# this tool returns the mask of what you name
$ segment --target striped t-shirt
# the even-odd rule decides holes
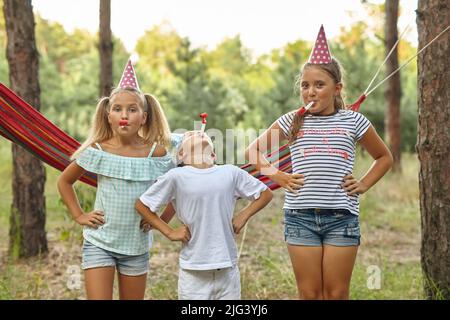
[[[346,192],[341,186],[345,175],[352,173],[355,157],[355,149],[356,143],[364,134],[371,124],[367,118],[359,113],[348,110],[341,110],[334,114],[327,116],[319,116],[307,115],[295,141],[290,146],[293,173],[304,174],[305,182],[296,195],[286,190],[284,209],[307,209],[311,208],[332,209],[348,209],[352,214],[359,215],[359,196],[348,196]],[[295,113],[295,110],[280,117],[277,121],[287,138]]]

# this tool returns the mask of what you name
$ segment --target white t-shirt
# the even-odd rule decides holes
[[[263,191],[267,189],[266,185],[243,170],[233,165],[222,165],[204,169],[187,166],[172,169],[157,180],[139,199],[154,212],[158,212],[162,206],[172,201],[176,209],[176,215],[189,229],[191,233],[191,239],[187,244],[183,244],[180,254],[180,267],[184,269],[197,270],[207,270],[230,267],[237,263],[237,251],[232,224],[232,220],[236,201],[238,197],[254,200],[258,199]]]
[[[358,196],[348,196],[346,192],[341,186],[345,175],[352,173],[355,159],[355,146],[357,141],[361,139],[370,126],[370,121],[362,114],[348,110],[342,110],[330,116],[306,116],[297,138],[290,147],[293,172],[305,175],[305,183],[296,195],[286,190],[284,208],[289,209],[307,209],[312,208],[335,209],[347,209],[354,215],[359,215],[359,203]],[[277,122],[284,133],[287,137],[295,114],[295,110],[280,117]]]

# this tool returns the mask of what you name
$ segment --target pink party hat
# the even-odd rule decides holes
[[[126,65],[119,83],[119,87],[121,88],[130,87],[140,90],[135,71],[132,64],[130,59],[129,59]]]
[[[331,63],[332,59],[330,50],[326,37],[323,25],[321,25],[316,41],[314,47],[311,52],[308,62],[308,63],[313,64],[326,64]]]

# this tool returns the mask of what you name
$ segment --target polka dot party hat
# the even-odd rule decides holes
[[[326,64],[331,63],[332,59],[330,50],[326,37],[323,25],[321,25],[316,41],[314,47],[311,52],[308,62],[308,63],[313,64]]]
[[[130,59],[129,59],[126,65],[119,83],[119,87],[122,88],[131,87],[140,90],[135,71],[132,64]]]

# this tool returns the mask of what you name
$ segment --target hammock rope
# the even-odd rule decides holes
[[[369,91],[367,92],[366,97],[370,94],[395,74],[407,65],[422,52],[448,30],[450,29],[450,25],[449,25],[428,43],[416,53],[409,58],[400,66],[395,70],[392,72],[385,78],[376,85]]]
[[[400,41],[409,28],[409,25],[411,24],[408,24],[400,35],[395,43],[383,61],[378,68],[375,74],[372,78],[369,84],[364,92],[364,95],[368,96],[368,91],[380,72],[382,68],[385,64],[398,45]]]

